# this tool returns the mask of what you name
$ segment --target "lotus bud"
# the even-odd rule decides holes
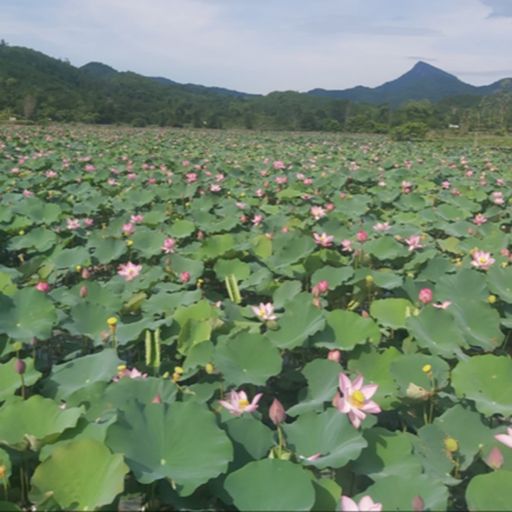
[[[23,375],[24,374],[26,370],[26,366],[25,362],[21,359],[17,358],[15,361],[15,370],[19,375]]]
[[[413,512],[423,512],[425,509],[425,505],[424,501],[421,496],[415,496],[412,500],[412,504],[411,502]]]
[[[359,242],[364,243],[368,238],[368,234],[366,231],[362,230],[361,230],[356,233],[356,238]]]
[[[80,289],[79,294],[81,298],[83,298],[87,297],[88,293],[88,288],[86,286],[82,286]]]
[[[37,290],[43,293],[47,293],[50,289],[50,287],[48,283],[43,281],[39,282],[38,282],[35,287],[36,289]]]
[[[159,394],[158,394],[152,399],[151,403],[154,404],[161,404],[161,398]]]
[[[433,294],[431,289],[429,288],[422,288],[419,293],[418,296],[418,300],[424,304],[426,304],[430,303],[433,299]]]
[[[89,279],[91,274],[89,269],[87,268],[83,268],[81,272],[81,275],[82,279],[86,280]]]
[[[339,363],[341,359],[341,352],[338,350],[331,350],[328,352],[327,359],[338,363]]]
[[[276,426],[283,422],[286,418],[286,414],[282,404],[278,399],[274,399],[270,407],[269,412],[269,416],[271,420]]]
[[[490,467],[495,470],[500,469],[502,466],[504,461],[504,457],[499,449],[500,448],[494,447],[489,453],[485,460],[485,463]]]
[[[191,277],[189,272],[185,271],[180,274],[180,280],[182,283],[186,283],[189,282],[190,278]]]

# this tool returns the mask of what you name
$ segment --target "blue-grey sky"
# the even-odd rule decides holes
[[[359,85],[376,86],[405,72],[418,60],[424,60],[447,71],[472,84],[485,84],[512,74],[512,0],[0,0],[0,36],[11,44],[30,47],[80,66],[92,60],[103,62],[119,70],[130,70],[150,76],[164,76],[177,81],[223,86],[248,92],[265,93],[275,90],[307,90],[317,87],[337,89]]]

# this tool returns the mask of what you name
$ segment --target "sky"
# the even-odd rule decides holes
[[[420,59],[458,76],[462,80],[475,85],[487,84],[505,77],[512,77],[512,0],[0,0],[0,36],[10,44],[29,47],[79,66],[91,61],[100,61],[122,71],[130,70],[148,76],[162,76],[178,82],[220,86],[251,93],[267,93],[277,90],[343,89],[358,85],[377,86],[404,73]]]

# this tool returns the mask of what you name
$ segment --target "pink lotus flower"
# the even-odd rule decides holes
[[[50,179],[58,177],[57,176],[57,172],[56,172],[53,170],[49,170],[45,172],[45,176]]]
[[[185,284],[189,282],[191,276],[189,272],[185,271],[180,273],[180,279],[181,283]]]
[[[134,224],[138,224],[143,222],[144,218],[144,216],[140,214],[136,214],[138,215],[131,215],[130,222]]]
[[[220,192],[222,189],[222,188],[219,184],[215,183],[210,185],[210,191],[216,193],[216,192]]]
[[[356,233],[356,238],[359,242],[364,243],[368,238],[368,234],[365,230],[361,230]]]
[[[255,191],[255,195],[260,198],[264,196],[265,194],[264,190],[260,188]]]
[[[412,189],[412,183],[404,180],[404,181],[401,182],[401,188],[403,193],[410,193]]]
[[[487,222],[488,220],[486,216],[480,213],[478,213],[473,219],[473,223],[478,226],[483,224]]]
[[[278,399],[274,399],[269,409],[269,416],[271,420],[276,426],[283,422],[286,418],[286,414],[283,406]]]
[[[130,222],[122,225],[122,231],[125,236],[129,236],[133,234],[135,230],[135,225],[132,223]]]
[[[381,512],[384,506],[380,503],[374,502],[372,498],[368,495],[361,498],[358,505],[354,500],[346,496],[341,496],[341,512]]]
[[[86,164],[84,168],[85,171],[88,172],[93,172],[97,169],[96,168],[94,165],[90,164]]]
[[[424,304],[428,304],[429,303],[433,300],[433,293],[431,289],[429,288],[424,288],[422,289],[421,289],[418,295],[418,300]]]
[[[421,243],[421,239],[420,235],[413,235],[405,239],[406,244],[408,245],[408,249],[409,251],[413,251],[420,248],[423,248],[423,245]]]
[[[483,251],[475,251],[472,255],[472,260],[471,265],[478,269],[487,270],[489,269],[491,265],[495,263],[495,259],[491,255],[490,253]]]
[[[512,448],[512,427],[508,427],[507,430],[507,434],[498,434],[494,436],[496,440],[504,444],[510,448]]]
[[[22,195],[26,198],[33,197],[34,193],[31,191],[27,189],[24,189],[22,193]]]
[[[329,282],[326,280],[322,280],[317,283],[317,284],[313,286],[312,290],[312,294],[317,297],[327,292],[329,288]]]
[[[331,350],[328,352],[327,359],[334,362],[339,363],[341,359],[341,351],[336,349],[335,350]]]
[[[84,218],[84,224],[86,227],[90,227],[94,224],[94,220],[91,218]]]
[[[253,225],[255,226],[259,226],[263,220],[264,218],[264,216],[259,214],[255,214],[252,220]]]
[[[50,288],[49,284],[48,283],[44,281],[40,281],[35,285],[35,289],[43,293],[45,293],[49,292]]]
[[[187,173],[185,177],[188,184],[189,183],[193,183],[197,181],[197,174],[195,173]]]
[[[286,166],[284,162],[280,160],[275,160],[272,165],[274,169],[279,170],[284,169]]]
[[[352,245],[352,241],[348,239],[345,239],[341,241],[342,252],[352,252],[353,250]]]
[[[285,176],[279,176],[275,178],[275,182],[279,185],[283,185],[287,183],[288,182],[288,178]]]
[[[325,232],[320,234],[316,233],[313,233],[313,237],[315,241],[316,244],[321,246],[324,247],[331,247],[333,244],[334,237],[329,235],[328,236]]]
[[[80,220],[78,219],[67,219],[67,228],[70,230],[75,230],[80,228]]]
[[[499,205],[503,205],[505,201],[503,195],[504,194],[500,191],[496,191],[491,194],[491,199],[494,204]]]
[[[244,391],[237,392],[233,389],[229,394],[229,400],[220,400],[219,403],[233,415],[236,416],[240,416],[245,413],[252,413],[258,409],[258,403],[261,397],[262,397],[262,393],[256,394],[250,403],[247,396]]]
[[[272,321],[278,319],[274,312],[274,307],[272,303],[260,303],[259,306],[250,306],[255,315],[262,321]]]
[[[441,183],[443,189],[449,189],[450,187],[451,186],[449,181],[446,180],[442,182],[442,185]]]
[[[307,186],[309,186],[313,184],[313,179],[311,178],[306,178],[303,180],[303,184]]]
[[[127,377],[131,379],[145,379],[147,378],[147,374],[141,372],[135,368],[129,369],[123,366],[121,366],[118,370],[118,374],[112,379],[114,382],[118,382],[121,378]]]
[[[435,308],[445,310],[446,309],[453,303],[447,299],[446,301],[440,302],[431,305]]]
[[[367,385],[363,385],[363,376],[359,375],[352,381],[342,372],[339,377],[339,388],[343,396],[337,392],[332,403],[340,412],[347,414],[351,422],[356,429],[359,428],[362,422],[366,417],[368,412],[375,414],[381,412],[380,406],[369,399],[375,394],[378,389],[378,385],[374,384]]]
[[[311,206],[310,212],[314,219],[317,220],[321,219],[322,218],[326,215],[326,213],[325,209],[319,206],[313,206],[312,208]]]
[[[117,274],[122,277],[128,282],[136,278],[140,273],[142,269],[142,265],[136,265],[131,262],[127,262],[129,263],[119,265]]]
[[[161,246],[162,251],[166,254],[173,253],[176,245],[176,241],[172,238],[166,238],[163,243],[162,248]]]
[[[504,462],[504,458],[501,452],[498,447],[493,447],[486,458],[485,463],[490,467],[496,470],[501,468]]]
[[[391,227],[388,222],[383,222],[385,223],[380,222],[378,223],[377,223],[373,226],[373,230],[377,232],[384,232],[388,231]]]

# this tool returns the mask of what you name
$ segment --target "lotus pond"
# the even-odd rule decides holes
[[[62,127],[7,127],[0,130],[0,510],[75,510],[321,510],[510,510],[512,503],[512,351],[511,154],[501,150],[427,143],[392,143],[385,139],[318,134],[277,134],[145,129]]]

